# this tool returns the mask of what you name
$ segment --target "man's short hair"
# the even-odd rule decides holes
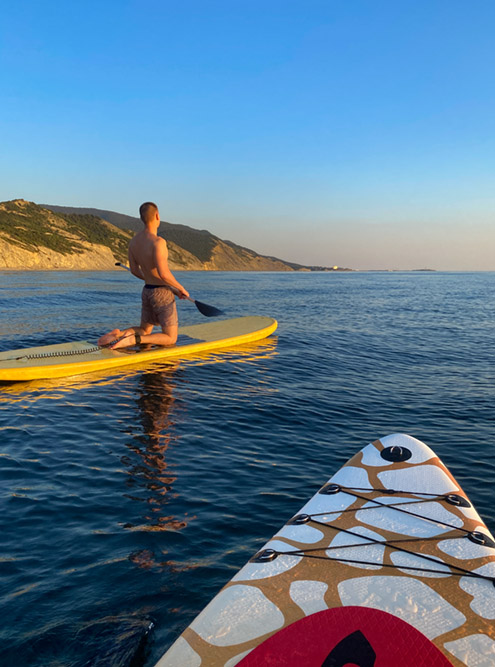
[[[139,211],[141,219],[144,223],[148,223],[152,221],[158,211],[158,208],[156,204],[152,202],[144,202],[140,207]]]

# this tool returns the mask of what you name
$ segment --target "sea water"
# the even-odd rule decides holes
[[[265,543],[346,460],[367,443],[389,433],[405,432],[428,443],[451,469],[493,532],[495,528],[494,398],[495,273],[226,273],[186,272],[178,277],[196,299],[223,309],[228,317],[257,314],[274,316],[280,324],[276,334],[265,341],[209,355],[63,379],[0,386],[0,618],[0,665],[53,667],[151,665],[248,558]],[[2,350],[82,339],[94,341],[109,328],[138,324],[140,284],[127,273],[49,272],[0,272],[0,346]],[[178,304],[182,325],[204,321],[191,302]]]

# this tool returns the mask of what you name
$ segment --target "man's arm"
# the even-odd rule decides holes
[[[140,266],[137,262],[133,255],[131,246],[129,246],[128,255],[129,264],[131,272],[134,276],[142,280],[146,280]]]
[[[178,291],[178,296],[182,299],[190,297],[187,291],[175,278],[169,268],[168,263],[168,248],[165,240],[160,237],[156,242],[154,250],[156,268],[160,278],[168,285]]]

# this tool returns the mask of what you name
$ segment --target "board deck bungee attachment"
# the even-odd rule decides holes
[[[423,443],[407,435],[395,434],[369,444],[344,465],[294,517],[236,574],[198,616],[157,663],[157,667],[343,667],[348,664],[369,667],[495,667],[495,541],[458,483],[433,451]]]

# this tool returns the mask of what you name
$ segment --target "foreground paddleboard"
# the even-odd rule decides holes
[[[202,324],[180,327],[177,344],[172,347],[144,346],[140,348],[128,348],[113,350],[96,346],[84,341],[6,351],[0,353],[0,381],[6,382],[63,377],[96,371],[119,368],[127,365],[178,357],[249,343],[265,338],[276,330],[277,322],[272,318],[260,316],[250,316],[226,320],[213,321]]]
[[[328,667],[495,667],[495,541],[457,482],[430,448],[407,435],[390,435],[367,446],[357,454],[246,564],[189,626],[158,663],[156,667]]]

